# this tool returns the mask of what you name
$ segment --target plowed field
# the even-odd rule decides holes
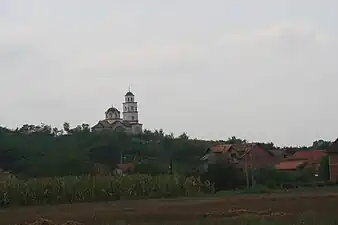
[[[297,217],[301,215],[318,216],[338,216],[338,193],[298,193],[296,194],[278,194],[243,196],[215,197],[205,198],[146,200],[110,202],[100,203],[83,203],[68,205],[45,206],[13,208],[0,211],[0,224],[22,224],[42,218],[45,218],[53,221],[57,224],[61,224],[69,220],[78,221],[84,224],[92,225],[105,224],[116,224],[116,221],[125,221],[130,224],[193,224],[193,222],[227,220],[232,223],[239,219],[250,217],[259,217],[274,218],[282,220]]]

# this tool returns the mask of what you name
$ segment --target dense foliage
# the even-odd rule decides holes
[[[324,156],[321,161],[321,162],[319,170],[319,175],[321,179],[327,181],[325,180],[329,180],[329,158],[328,156]]]
[[[25,177],[40,177],[59,176],[80,175],[90,173],[94,164],[98,163],[108,165],[111,169],[121,162],[130,162],[132,157],[138,157],[140,160],[149,164],[157,164],[152,167],[157,167],[162,166],[161,171],[167,170],[170,163],[174,164],[173,169],[183,171],[196,167],[206,148],[210,146],[213,142],[193,139],[189,139],[185,133],[176,138],[172,135],[165,135],[162,130],[152,132],[145,130],[143,134],[135,136],[128,135],[124,133],[120,133],[107,131],[101,132],[90,132],[89,126],[85,124],[72,129],[66,122],[63,130],[53,129],[51,127],[44,125],[39,126],[27,125],[13,131],[4,128],[0,129],[0,168],[18,175]],[[147,168],[140,168],[141,171]]]
[[[226,165],[217,164],[213,165],[210,165],[207,172],[201,175],[203,176],[201,177],[203,181],[207,181],[207,180],[214,184],[215,190],[218,191],[228,189],[235,189],[241,186],[245,186],[245,174],[237,169],[229,165]]]

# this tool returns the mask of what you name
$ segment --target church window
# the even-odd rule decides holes
[[[134,120],[134,116],[132,116],[132,120]]]
[[[131,106],[131,110],[134,110],[134,108],[135,107]]]

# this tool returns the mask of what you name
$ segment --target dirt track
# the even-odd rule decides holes
[[[245,215],[260,216],[279,217],[296,216],[301,214],[322,215],[338,215],[338,193],[309,193],[301,194],[279,194],[255,196],[240,196],[204,198],[148,200],[125,201],[98,203],[82,203],[70,205],[27,207],[8,209],[0,211],[0,224],[18,224],[35,220],[42,217],[61,223],[69,220],[73,220],[88,224],[114,223],[119,220],[125,220],[138,224],[144,221],[162,221],[173,220],[177,221],[192,220],[201,220],[209,218],[237,218]]]

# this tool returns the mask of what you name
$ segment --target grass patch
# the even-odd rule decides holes
[[[236,190],[226,190],[217,192],[214,196],[218,197],[222,197],[238,195],[251,194],[261,194],[272,193],[273,191],[267,187],[261,185],[258,185],[248,188]]]

